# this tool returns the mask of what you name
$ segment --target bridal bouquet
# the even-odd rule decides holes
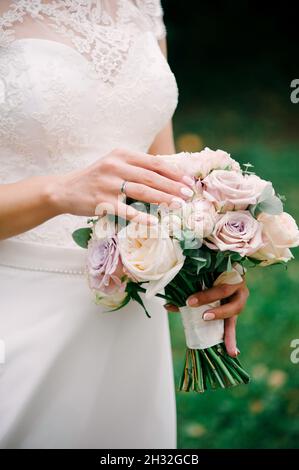
[[[96,302],[114,310],[125,306],[131,299],[138,302],[150,317],[143,299],[158,296],[179,307],[186,339],[186,357],[179,387],[182,391],[202,392],[209,388],[224,388],[248,382],[249,377],[237,358],[229,357],[223,344],[224,320],[204,321],[203,313],[219,305],[220,301],[194,308],[186,305],[188,297],[198,291],[220,284],[240,283],[247,267],[258,265],[264,267],[277,263],[286,263],[293,257],[289,248],[299,246],[299,232],[295,220],[283,210],[282,198],[276,195],[271,182],[262,179],[253,173],[251,164],[244,165],[244,169],[223,150],[213,151],[207,148],[197,153],[183,153],[158,157],[193,177],[193,197],[178,208],[144,204],[137,201],[128,201],[140,210],[151,211],[157,217],[157,224],[148,226],[107,216],[91,220],[91,226],[74,231],[73,238],[78,244],[87,248],[87,276]]]

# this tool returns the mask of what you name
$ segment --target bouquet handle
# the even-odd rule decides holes
[[[219,301],[193,308],[195,307],[184,306],[179,308],[184,329],[186,342],[186,354],[184,367],[179,386],[179,390],[188,392],[191,391],[202,393],[207,389],[226,388],[249,382],[250,378],[246,371],[243,368],[237,357],[233,357],[229,356],[223,343],[224,335],[224,320],[220,320],[204,321],[203,316],[204,312],[220,305]],[[236,284],[242,282],[242,278],[236,266],[231,272],[223,272],[216,280],[214,285],[225,284]]]
[[[219,301],[209,304],[193,308],[188,306],[180,307],[180,312],[185,334],[186,344],[189,349],[204,349],[218,344],[223,342],[224,330],[224,320],[207,321],[203,320],[203,314],[208,310],[212,309],[220,305]]]

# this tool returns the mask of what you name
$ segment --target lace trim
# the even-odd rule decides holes
[[[163,21],[163,11],[159,0],[119,0],[115,1],[116,12],[114,17],[108,13],[105,0],[76,0],[54,1],[45,4],[42,0],[16,0],[0,18],[0,46],[8,46],[15,38],[14,23],[24,23],[24,18],[28,15],[34,20],[39,20],[52,27],[55,32],[67,39],[78,52],[88,57],[97,76],[105,82],[113,83],[126,58],[133,40],[139,32],[151,31],[157,39],[163,38],[166,33]]]

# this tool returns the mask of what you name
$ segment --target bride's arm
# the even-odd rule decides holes
[[[169,122],[157,135],[154,141],[149,149],[148,153],[152,155],[170,155],[176,153],[173,135],[172,122]]]
[[[175,152],[175,145],[173,135],[173,131],[172,122],[170,121],[157,135],[154,141],[149,149],[148,153],[154,155],[161,154],[159,155],[174,154]],[[159,41],[159,45],[163,54],[167,61],[167,44],[165,38]]]
[[[141,152],[134,152],[123,149],[115,149],[88,167],[63,175],[34,177],[14,183],[0,185],[0,239],[7,238],[26,231],[57,215],[65,213],[84,216],[95,216],[95,208],[99,206],[104,210],[131,220],[136,217],[139,223],[149,223],[152,217],[127,205],[119,199],[122,184],[126,181],[126,195],[130,198],[145,202],[171,204],[175,204],[175,199],[188,199],[193,192],[182,182],[184,175],[157,158]]]
[[[53,184],[52,177],[41,176],[39,177],[34,177],[14,183],[0,185],[0,239],[7,238],[30,229],[59,214],[58,206],[54,205],[54,199],[52,193]]]

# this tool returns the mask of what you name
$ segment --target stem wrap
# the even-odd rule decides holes
[[[224,320],[216,320],[206,321],[202,319],[203,315],[206,311],[214,308],[220,305],[220,301],[215,302],[197,307],[189,307],[188,305],[179,308],[185,333],[186,343],[189,349],[205,349],[223,342],[224,332]],[[240,283],[243,281],[241,273],[243,273],[241,265],[235,264],[232,270],[227,272],[223,272],[214,282],[214,286],[225,284],[229,284],[231,285]]]
[[[190,307],[188,306],[180,307],[180,311],[185,334],[186,343],[189,349],[206,349],[222,342],[223,342],[224,330],[224,321],[220,320],[206,321],[202,318],[205,311],[221,305],[219,301],[210,304],[197,307]]]

